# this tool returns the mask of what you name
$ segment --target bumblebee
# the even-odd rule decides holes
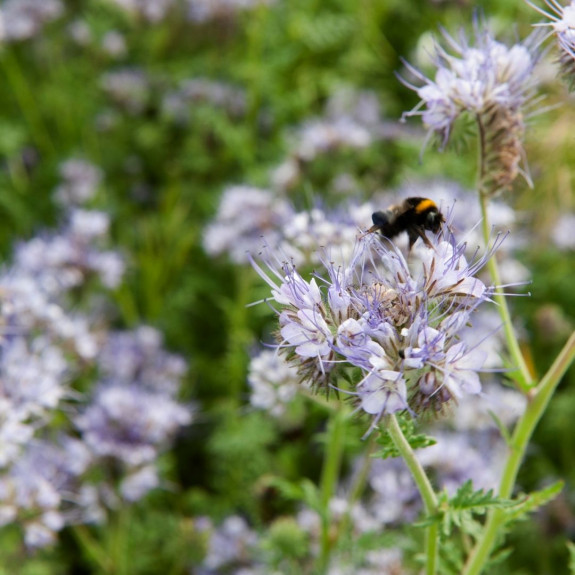
[[[373,226],[369,229],[368,234],[378,231],[386,238],[391,239],[403,232],[407,232],[409,239],[409,251],[412,247],[418,238],[421,238],[428,247],[433,247],[425,234],[426,230],[436,233],[440,230],[445,219],[435,203],[430,199],[419,197],[409,197],[399,204],[391,206],[384,211],[375,212],[372,216]]]

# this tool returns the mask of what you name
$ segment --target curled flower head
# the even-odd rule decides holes
[[[302,382],[314,386],[334,387],[353,396],[359,409],[373,417],[375,422],[384,415],[400,411],[440,411],[445,403],[469,393],[478,394],[481,388],[478,373],[485,358],[483,353],[460,340],[459,333],[469,322],[472,314],[481,303],[489,299],[493,291],[474,275],[485,264],[490,252],[469,263],[464,255],[465,245],[434,237],[430,248],[423,246],[417,259],[408,262],[398,249],[370,234],[357,240],[352,259],[345,265],[338,265],[324,258],[325,274],[305,279],[292,263],[283,263],[280,268],[267,261],[268,272],[252,259],[254,267],[271,288],[270,301],[279,307],[278,351],[297,367]],[[351,387],[341,390],[341,380],[352,382]]]
[[[570,4],[566,6],[561,6],[557,1],[549,0],[545,0],[547,5],[552,13],[547,12],[530,2],[528,2],[533,8],[546,17],[551,21],[539,25],[544,26],[551,26],[552,32],[556,37],[560,53],[559,60],[563,74],[572,89],[575,87],[575,0],[571,0]]]
[[[454,124],[461,114],[468,112],[475,117],[479,125],[484,164],[482,171],[482,189],[487,193],[493,194],[509,187],[520,171],[519,167],[522,157],[523,109],[534,93],[533,71],[536,61],[533,36],[524,43],[509,47],[495,40],[488,30],[476,26],[475,45],[471,44],[462,33],[457,40],[444,32],[450,51],[438,45],[435,60],[436,74],[434,79],[428,78],[415,68],[406,63],[407,68],[423,86],[403,82],[416,92],[421,99],[420,105],[403,116],[421,115],[425,126],[440,137],[443,145],[447,143]]]

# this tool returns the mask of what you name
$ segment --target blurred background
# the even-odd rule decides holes
[[[104,573],[125,574],[314,573],[314,517],[305,495],[276,482],[320,481],[327,406],[287,384],[279,395],[261,380],[266,371],[293,383],[294,375],[261,354],[262,343],[273,341],[274,315],[267,305],[245,307],[270,293],[247,261],[246,250],[256,254],[264,243],[291,245],[303,267],[315,268],[309,253],[315,242],[347,240],[371,224],[371,212],[407,194],[475,206],[476,151],[471,126],[461,125],[444,152],[424,143],[427,133],[416,117],[400,123],[401,114],[417,106],[418,96],[399,81],[404,59],[429,72],[434,39],[440,28],[471,31],[478,9],[498,40],[512,43],[529,35],[541,16],[522,1],[379,0],[5,0],[0,6],[0,239],[4,333],[1,356],[0,509],[0,573],[26,575]],[[510,304],[533,374],[543,375],[575,324],[575,172],[575,100],[557,74],[555,49],[549,45],[537,69],[541,101],[530,107],[524,146],[533,186],[519,177],[512,191],[497,199],[492,220],[510,230],[509,282],[532,282]],[[560,477],[567,482],[559,498],[510,532],[506,553],[490,573],[567,574],[566,541],[575,539],[575,433],[575,385],[573,369],[564,379],[537,431],[518,481],[522,490],[537,489]],[[364,535],[336,543],[350,567],[335,573],[417,573],[413,549],[419,537],[401,526],[419,507],[407,494],[400,510],[387,519],[381,512],[368,527],[353,525]],[[364,448],[365,420],[348,428],[341,478],[355,477]],[[365,491],[384,498],[391,492],[373,479]],[[388,549],[387,557],[369,560],[368,551]],[[492,443],[473,448],[492,456]]]

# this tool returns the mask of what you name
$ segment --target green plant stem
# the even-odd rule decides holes
[[[502,321],[507,347],[513,363],[520,371],[522,378],[522,390],[527,391],[533,384],[532,377],[520,348],[513,326],[506,298],[504,294],[500,293],[494,295]],[[483,235],[486,247],[488,247],[490,232],[489,223],[487,213],[487,206],[488,200],[486,196],[480,192],[480,199],[482,218],[482,227]],[[501,280],[495,254],[488,259],[487,266],[492,282],[496,289],[501,285]]]
[[[422,497],[427,514],[432,515],[437,510],[437,498],[429,479],[422,466],[415,456],[415,454],[404,435],[394,414],[387,417],[388,425],[387,430],[392,438],[395,445],[404,460],[410,471]],[[427,527],[426,540],[426,575],[431,575],[436,574],[438,554],[438,538],[439,532],[437,523],[433,523]]]
[[[560,380],[575,358],[575,333],[573,333],[538,386],[530,393],[528,406],[517,424],[512,437],[510,446],[511,452],[506,463],[500,485],[499,494],[503,499],[511,496],[519,468],[534,430],[546,408]],[[481,538],[469,558],[462,575],[479,575],[487,562],[496,540],[499,531],[505,522],[505,511],[501,509],[495,509],[489,515]]]
[[[372,454],[376,446],[375,439],[375,433],[369,436],[368,444],[365,449],[364,458],[361,467],[355,477],[347,498],[347,509],[341,520],[338,531],[338,538],[346,535],[349,527],[351,517],[351,513],[353,506],[360,497],[366,486],[373,459]]]
[[[20,65],[15,56],[9,47],[0,57],[0,61],[9,85],[12,90],[23,117],[25,118],[36,145],[42,150],[50,154],[55,152],[54,144],[41,114],[37,101],[31,88],[29,80],[25,77]]]
[[[335,492],[339,476],[344,447],[346,426],[346,422],[348,415],[347,410],[342,408],[333,412],[328,423],[326,449],[320,482],[320,501],[322,513],[321,540],[320,546],[319,573],[323,573],[327,570],[332,543],[330,536],[331,518],[329,510],[329,504]]]
[[[520,371],[522,377],[521,388],[525,393],[532,385],[532,378],[519,345],[513,326],[505,295],[501,293],[494,296],[502,320],[507,347],[513,363]],[[478,188],[482,219],[482,231],[485,245],[488,249],[491,232],[488,216],[488,195],[483,188],[486,168],[486,138],[485,129],[479,114],[476,118],[479,136],[478,181]],[[502,289],[500,276],[495,254],[488,259],[487,266],[495,289]]]
[[[130,567],[130,558],[128,546],[128,540],[130,521],[130,508],[124,505],[118,509],[115,519],[112,538],[110,542],[110,550],[114,563],[114,575],[127,575],[131,572]]]
[[[86,555],[98,566],[102,573],[112,573],[112,563],[108,555],[108,554],[98,541],[92,536],[87,526],[83,525],[77,525],[72,528],[73,533],[80,545]]]

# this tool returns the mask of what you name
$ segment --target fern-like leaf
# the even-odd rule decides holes
[[[424,448],[435,444],[437,440],[424,434],[419,434],[415,433],[415,425],[413,420],[409,417],[398,418],[399,425],[402,431],[412,449]],[[397,457],[400,455],[391,436],[386,430],[382,430],[379,437],[377,438],[377,442],[381,449],[373,454],[372,457],[383,459]]]

